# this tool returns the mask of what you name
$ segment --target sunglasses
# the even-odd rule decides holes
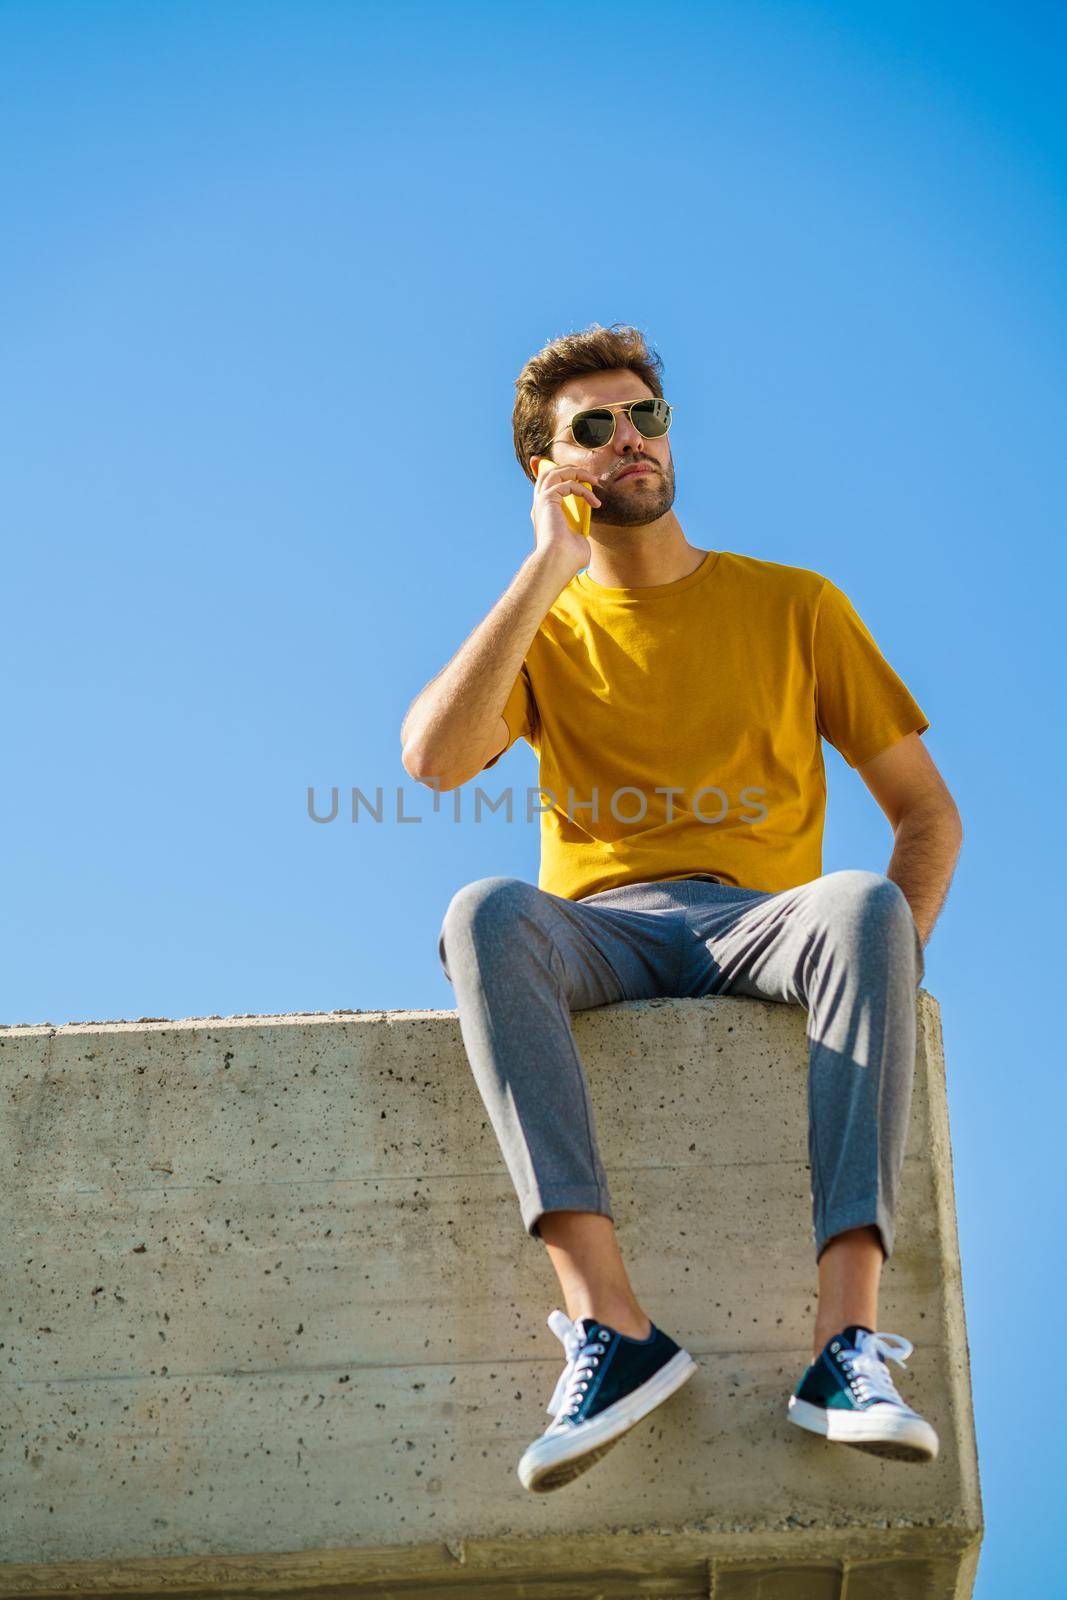
[[[628,404],[620,403],[576,413],[569,421],[569,432],[575,444],[585,449],[598,449],[610,443],[616,430],[616,410],[626,411],[634,427],[643,437],[651,439],[664,436],[669,430],[672,420],[672,407],[661,398],[639,400]],[[567,433],[556,438],[567,439]]]

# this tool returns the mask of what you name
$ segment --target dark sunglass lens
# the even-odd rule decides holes
[[[609,410],[585,412],[572,418],[572,430],[576,443],[585,448],[597,448],[608,442],[613,432],[613,415]]]
[[[631,414],[635,427],[646,438],[660,437],[666,433],[670,424],[671,409],[668,403],[660,398],[637,403],[633,408]]]

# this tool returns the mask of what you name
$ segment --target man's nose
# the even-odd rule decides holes
[[[618,413],[617,418],[616,429],[612,444],[616,452],[622,453],[629,447],[631,453],[635,450],[639,451],[646,441],[643,436],[634,426],[629,416],[625,413]]]

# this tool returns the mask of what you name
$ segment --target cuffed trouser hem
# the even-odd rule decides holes
[[[524,1224],[528,1233],[535,1238],[541,1237],[538,1227],[539,1217],[547,1211],[568,1210],[591,1212],[605,1215],[614,1220],[608,1190],[598,1183],[575,1186],[551,1186],[537,1193],[525,1196],[521,1201],[521,1211]]]
[[[894,1221],[883,1202],[867,1201],[839,1209],[823,1221],[822,1225],[816,1224],[813,1229],[817,1262],[827,1244],[838,1234],[850,1229],[874,1225],[880,1233],[885,1260],[891,1255],[894,1245]]]

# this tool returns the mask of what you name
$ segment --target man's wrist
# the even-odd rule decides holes
[[[557,552],[550,548],[539,548],[530,553],[525,564],[532,570],[550,575],[554,581],[558,582],[560,589],[566,586],[575,574],[572,557],[567,551]]]

